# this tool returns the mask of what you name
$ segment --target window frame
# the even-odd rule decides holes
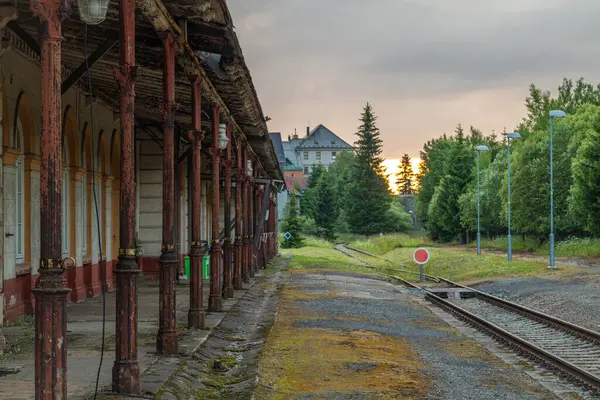
[[[303,154],[304,160],[308,160],[309,158],[309,153],[308,151],[304,151],[304,156]]]
[[[316,153],[316,160],[319,160],[320,162],[321,158],[321,153],[322,152],[318,151]]]

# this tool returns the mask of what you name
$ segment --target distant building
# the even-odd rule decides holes
[[[293,170],[294,172],[301,171],[302,175],[306,176],[310,174],[314,166],[320,164],[327,168],[334,162],[338,154],[344,151],[353,151],[353,147],[346,142],[322,124],[320,124],[311,131],[307,126],[306,136],[300,139],[297,135],[289,136],[287,141],[282,142],[286,161],[283,171]]]

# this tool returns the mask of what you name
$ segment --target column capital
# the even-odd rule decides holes
[[[113,180],[114,182],[114,178],[113,176],[105,175],[104,174],[103,179],[105,187],[110,188],[112,188]]]
[[[16,164],[17,158],[21,156],[23,154],[17,149],[4,147],[3,158],[3,164],[6,165],[10,165],[15,166]]]
[[[28,154],[24,156],[25,164],[25,170],[32,171],[40,171],[41,164],[41,160],[39,155],[35,154]]]
[[[80,167],[69,167],[70,172],[75,180],[78,181],[83,181],[83,179],[87,172],[84,168]]]

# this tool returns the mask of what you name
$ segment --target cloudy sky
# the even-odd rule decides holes
[[[451,132],[459,121],[466,127],[472,124],[486,133],[514,128],[525,113],[523,104],[529,82],[554,91],[564,76],[576,78],[582,76],[594,84],[600,80],[600,26],[597,22],[600,11],[600,2],[588,0],[229,0],[228,4],[265,113],[272,118],[269,128],[287,135],[322,123],[348,141],[353,142],[360,112],[366,101],[371,102],[378,117],[386,157],[398,159],[404,152],[416,157],[426,139]]]

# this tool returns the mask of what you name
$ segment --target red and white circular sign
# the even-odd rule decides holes
[[[413,256],[414,261],[418,264],[426,264],[429,260],[429,256],[430,258],[429,252],[424,248],[419,248],[414,251]]]

